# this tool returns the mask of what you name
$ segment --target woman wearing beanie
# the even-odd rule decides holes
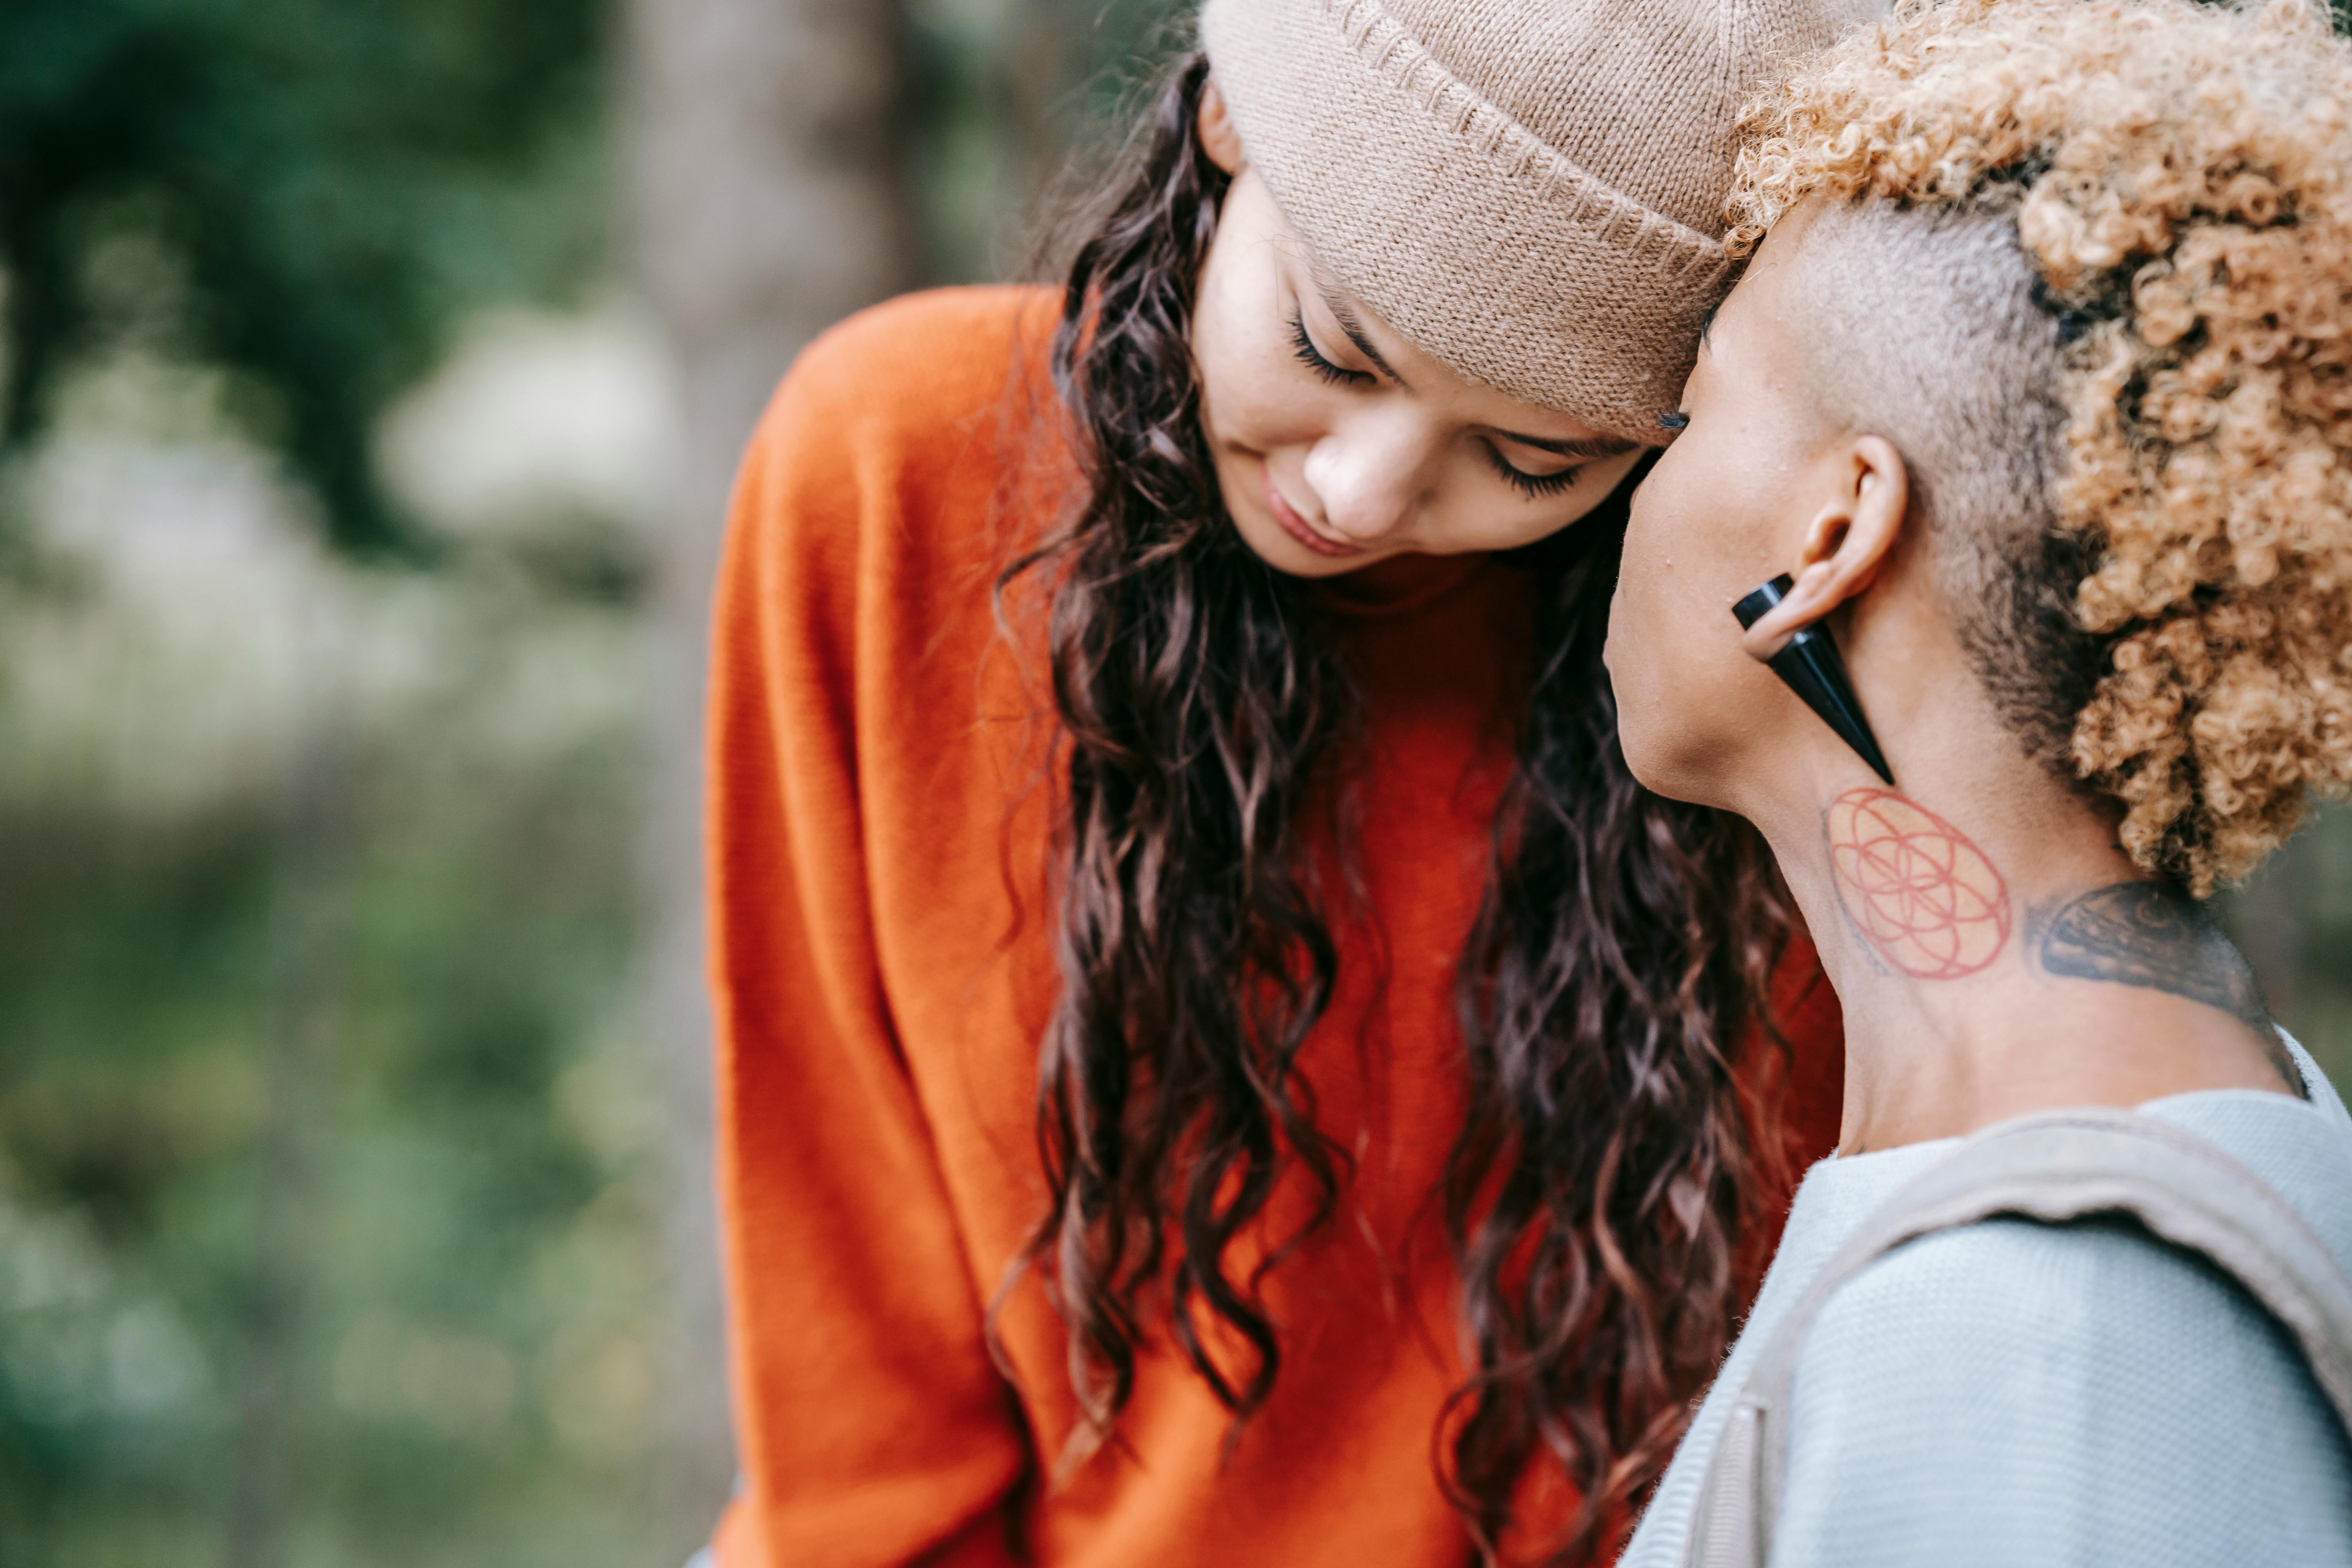
[[[1720,221],[1736,113],[1769,63],[1829,42],[1860,1],[1209,0],[1202,43],[1153,110],[1060,291],[963,289],[898,300],[837,328],[793,367],[745,458],[716,615],[711,855],[725,1213],[743,1486],[715,1542],[722,1565],[1429,1563],[1599,1556],[1714,1366],[1787,1195],[1780,1173],[1824,1149],[1836,1112],[1836,1016],[1756,837],[1730,819],[1645,795],[1624,771],[1599,652],[1625,503],[1728,276]]]

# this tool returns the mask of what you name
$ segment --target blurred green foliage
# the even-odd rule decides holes
[[[678,1560],[707,1521],[664,1518],[653,1479],[664,1256],[657,1088],[630,1031],[637,770],[628,683],[638,645],[625,614],[475,575],[401,585],[361,581],[342,610],[371,616],[370,594],[433,595],[443,643],[428,690],[398,704],[356,700],[337,682],[272,787],[160,805],[81,763],[0,779],[0,1563],[8,1568],[277,1563],[600,1567]],[[600,717],[520,746],[540,691],[524,667],[551,652],[614,690]],[[11,741],[26,739],[21,700],[0,705]],[[173,673],[149,667],[131,679],[169,693]]]
[[[47,540],[32,572],[17,538],[0,582],[0,1568],[277,1568],[277,1564],[623,1565],[680,1560],[709,1520],[665,1514],[655,1446],[667,1277],[658,1088],[633,1030],[640,785],[635,598],[528,558],[559,546],[597,556],[614,519],[510,549],[436,552],[377,481],[373,452],[382,415],[440,363],[468,320],[503,300],[573,301],[611,276],[605,5],[577,0],[16,0],[0,9],[0,278],[5,301],[0,479],[12,537],[40,532],[77,444],[99,472],[163,451],[201,487],[215,452],[252,452],[298,483],[263,519],[278,543],[177,591],[237,600],[197,669],[149,626],[173,604],[113,584],[125,546]],[[226,763],[173,711],[237,702],[265,711]],[[350,554],[437,559],[432,574],[380,576],[305,552],[308,520]],[[590,692],[582,719],[549,723],[549,666]],[[311,631],[233,625],[236,616],[317,620]],[[176,501],[199,534],[207,500],[194,488]],[[285,578],[271,591],[239,589],[247,567]]]
[[[659,1406],[670,1311],[661,1089],[638,1030],[644,649],[628,519],[562,515],[481,521],[462,536],[404,512],[376,472],[383,418],[490,307],[608,300],[614,284],[611,7],[583,0],[14,0],[0,8],[0,1568],[629,1568],[681,1562],[709,1525],[709,1502],[664,1491]],[[1017,270],[1032,208],[1071,148],[1099,163],[1101,116],[1144,79],[1168,0],[916,0],[906,12],[905,174],[936,281]],[[204,574],[140,563],[206,520],[222,463],[282,478],[260,540]],[[194,629],[154,629],[217,595],[231,606]],[[118,511],[163,510],[151,535],[121,534]],[[164,468],[118,494],[94,479]],[[424,573],[355,568],[368,557],[429,564]]]
[[[2296,1029],[2340,1090],[2352,1089],[2352,812],[2339,806],[2321,811],[2315,825],[2289,848],[2284,868],[2288,878],[2285,902],[2294,946],[2283,966],[2288,977],[2281,986],[2288,1026]]]
[[[126,336],[236,371],[236,410],[251,432],[287,453],[319,494],[338,540],[367,551],[414,542],[373,482],[368,447],[375,416],[442,353],[461,315],[494,294],[546,296],[599,275],[605,265],[600,132],[603,4],[585,0],[12,0],[0,9],[0,267],[7,273],[5,441],[19,446],[43,427],[60,371],[78,355]]]
[[[907,114],[903,128],[908,183],[924,243],[923,271],[934,282],[957,282],[1036,276],[1053,266],[1071,205],[1111,160],[1134,113],[1160,86],[1165,64],[1191,43],[1193,5],[1185,0],[911,0],[906,8]]]
[[[2245,884],[2222,890],[2215,901],[2221,920],[2252,962],[2275,1016],[2307,1047],[2340,1091],[2352,1087],[2352,808],[2336,804],[2321,805],[2303,830]]]

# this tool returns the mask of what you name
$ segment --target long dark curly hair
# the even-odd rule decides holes
[[[1331,999],[1340,959],[1327,911],[1345,892],[1307,848],[1307,819],[1332,822],[1359,700],[1307,593],[1255,556],[1225,512],[1203,431],[1190,334],[1194,291],[1228,184],[1194,132],[1208,66],[1197,54],[1174,71],[1070,262],[1051,363],[1087,478],[1075,516],[1004,573],[999,593],[1033,572],[1045,587],[1052,686],[1062,744],[1058,952],[1064,989],[1043,1044],[1038,1131],[1051,1205],[1027,1251],[1067,1322],[1085,1445],[1108,1435],[1133,1389],[1139,1346],[1163,1329],[1240,1423],[1265,1401],[1281,1367],[1281,1341],[1258,1289],[1286,1238],[1235,1257],[1286,1173],[1302,1168],[1328,1221],[1349,1176],[1347,1152],[1322,1131],[1297,1057]],[[1549,1455],[1584,1500],[1553,1560],[1589,1562],[1660,1468],[1729,1336],[1759,1129],[1734,1059],[1756,1034],[1789,918],[1768,855],[1744,823],[1647,794],[1626,771],[1601,652],[1631,482],[1591,515],[1516,559],[1535,583],[1537,632],[1515,772],[1495,825],[1492,881],[1459,970],[1470,1109],[1451,1161],[1442,1203],[1461,1268],[1468,1378],[1433,1439],[1441,1478],[1483,1549],[1496,1552],[1529,1465]],[[1213,1321],[1248,1349],[1222,1360],[1206,1342]]]

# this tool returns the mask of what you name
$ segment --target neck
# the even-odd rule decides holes
[[[2031,1111],[2086,1104],[2126,1106],[2188,1090],[2237,1087],[2294,1093],[2297,1082],[2243,960],[2194,900],[2138,872],[2094,809],[2038,771],[2009,743],[1929,759],[1905,746],[1913,789],[1889,789],[1843,754],[1822,757],[1820,773],[1769,820],[1759,816],[1844,1009],[1847,1054],[1842,1154],[1955,1135]]]

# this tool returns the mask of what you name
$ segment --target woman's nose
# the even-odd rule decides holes
[[[1308,451],[1303,475],[1321,503],[1325,523],[1334,531],[1354,541],[1374,542],[1409,528],[1418,512],[1424,493],[1428,442],[1417,433],[1396,428],[1385,422],[1366,422],[1326,436]]]

